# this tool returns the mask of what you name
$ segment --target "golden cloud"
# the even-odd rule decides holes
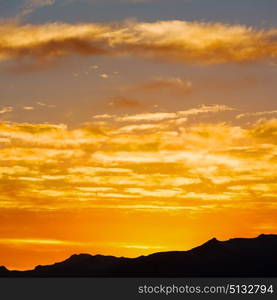
[[[109,101],[109,105],[114,108],[136,108],[141,106],[141,103],[139,101],[125,97],[121,97],[119,96],[120,97],[115,97],[110,103]]]
[[[208,202],[212,209],[222,209],[222,205],[234,207],[243,205],[252,207],[253,203],[262,203],[271,207],[276,207],[276,152],[276,135],[277,123],[276,119],[261,121],[248,129],[223,123],[209,124],[180,125],[176,122],[169,122],[162,126],[158,123],[144,123],[148,118],[139,118],[139,123],[134,124],[132,119],[125,120],[127,124],[122,127],[120,121],[109,128],[107,125],[101,134],[96,134],[87,126],[75,129],[68,129],[65,125],[0,123],[0,184],[1,196],[0,205],[1,209],[54,210],[81,208],[114,208],[126,210],[138,209],[155,211],[159,210],[178,211],[186,210],[196,213],[203,211]],[[177,120],[183,116],[208,110],[204,107],[174,113]],[[164,117],[159,114],[156,121],[164,121]],[[212,110],[220,111],[220,106],[215,106]]]
[[[4,107],[0,109],[0,114],[3,114],[11,112],[14,110],[13,107],[9,107],[11,106],[7,107]]]
[[[201,105],[197,107],[183,111],[171,112],[160,112],[144,113],[132,115],[127,115],[119,117],[114,116],[115,120],[123,122],[132,122],[147,121],[149,122],[158,121],[174,120],[178,123],[180,120],[185,121],[188,119],[183,117],[185,117],[202,114],[209,113],[215,113],[227,111],[231,111],[234,109],[230,107],[223,105]]]
[[[258,117],[262,116],[271,115],[277,114],[277,110],[273,110],[269,111],[263,111],[257,112],[247,113],[243,113],[236,116],[236,119],[239,119],[247,117]]]
[[[259,120],[256,126],[251,132],[254,136],[265,140],[266,141],[277,144],[277,120],[275,117],[274,119],[266,120],[263,119]]]
[[[162,77],[158,78],[155,78],[146,82],[139,86],[133,89],[136,91],[136,90],[140,91],[140,90],[148,92],[155,91],[160,91],[161,89],[170,91],[172,94],[172,92],[176,92],[180,94],[182,94],[186,93],[191,90],[192,84],[190,81],[176,77],[172,77],[164,78],[166,77]]]
[[[17,25],[5,24],[0,26],[0,60],[32,60],[41,63],[60,57],[76,54],[81,55],[133,55],[153,59],[158,59],[166,61],[175,61],[183,63],[199,63],[210,64],[234,62],[238,63],[256,61],[267,59],[276,59],[277,53],[277,29],[259,31],[242,25],[233,26],[219,23],[205,23],[178,21],[160,21],[162,22],[146,23],[96,24],[70,24],[56,23],[41,25]]]

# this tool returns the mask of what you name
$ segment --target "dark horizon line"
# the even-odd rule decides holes
[[[43,265],[38,265],[33,268],[34,269],[21,270],[9,269],[5,266],[4,265],[0,265],[0,271],[4,271],[5,270],[11,272],[27,272],[34,271],[38,268],[43,267],[53,266],[53,265],[65,262],[75,257],[87,256],[88,257],[99,257],[110,258],[121,259],[134,260],[145,257],[150,257],[155,255],[164,254],[183,253],[188,252],[209,244],[216,244],[225,243],[238,240],[255,240],[268,237],[276,237],[277,239],[277,233],[275,234],[264,234],[262,233],[257,236],[253,237],[246,237],[248,238],[242,237],[238,237],[232,238],[225,240],[219,240],[215,237],[214,237],[199,245],[194,247],[187,250],[176,250],[164,251],[156,252],[146,255],[142,255],[134,257],[119,256],[111,255],[97,254],[83,253],[73,254],[71,255],[67,258],[61,261],[55,262],[51,264]]]

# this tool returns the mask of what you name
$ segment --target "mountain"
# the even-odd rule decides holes
[[[46,266],[37,266],[34,270],[26,271],[9,271],[4,267],[0,267],[0,277],[277,277],[277,235],[261,235],[255,238],[237,238],[226,241],[219,241],[214,238],[200,246],[187,251],[180,251],[162,252],[136,258],[128,258],[98,255],[94,256],[87,254],[74,255],[62,262]]]

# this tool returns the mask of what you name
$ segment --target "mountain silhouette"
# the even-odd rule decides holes
[[[130,258],[96,255],[83,254],[73,255],[64,261],[46,266],[37,266],[34,270],[26,271],[9,271],[4,267],[0,267],[0,277],[277,277],[277,235],[262,235],[255,238],[237,238],[226,241],[219,241],[215,238],[212,239],[200,246],[187,251],[179,251],[163,252],[135,258]]]

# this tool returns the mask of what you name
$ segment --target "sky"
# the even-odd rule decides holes
[[[0,264],[12,269],[29,269],[39,264],[47,264],[60,261],[75,253],[87,253],[134,257],[162,251],[190,249],[214,237],[223,240],[235,237],[253,237],[263,233],[277,233],[276,204],[277,121],[276,88],[277,68],[277,2],[273,0],[171,0],[13,0],[0,2],[0,248]]]

